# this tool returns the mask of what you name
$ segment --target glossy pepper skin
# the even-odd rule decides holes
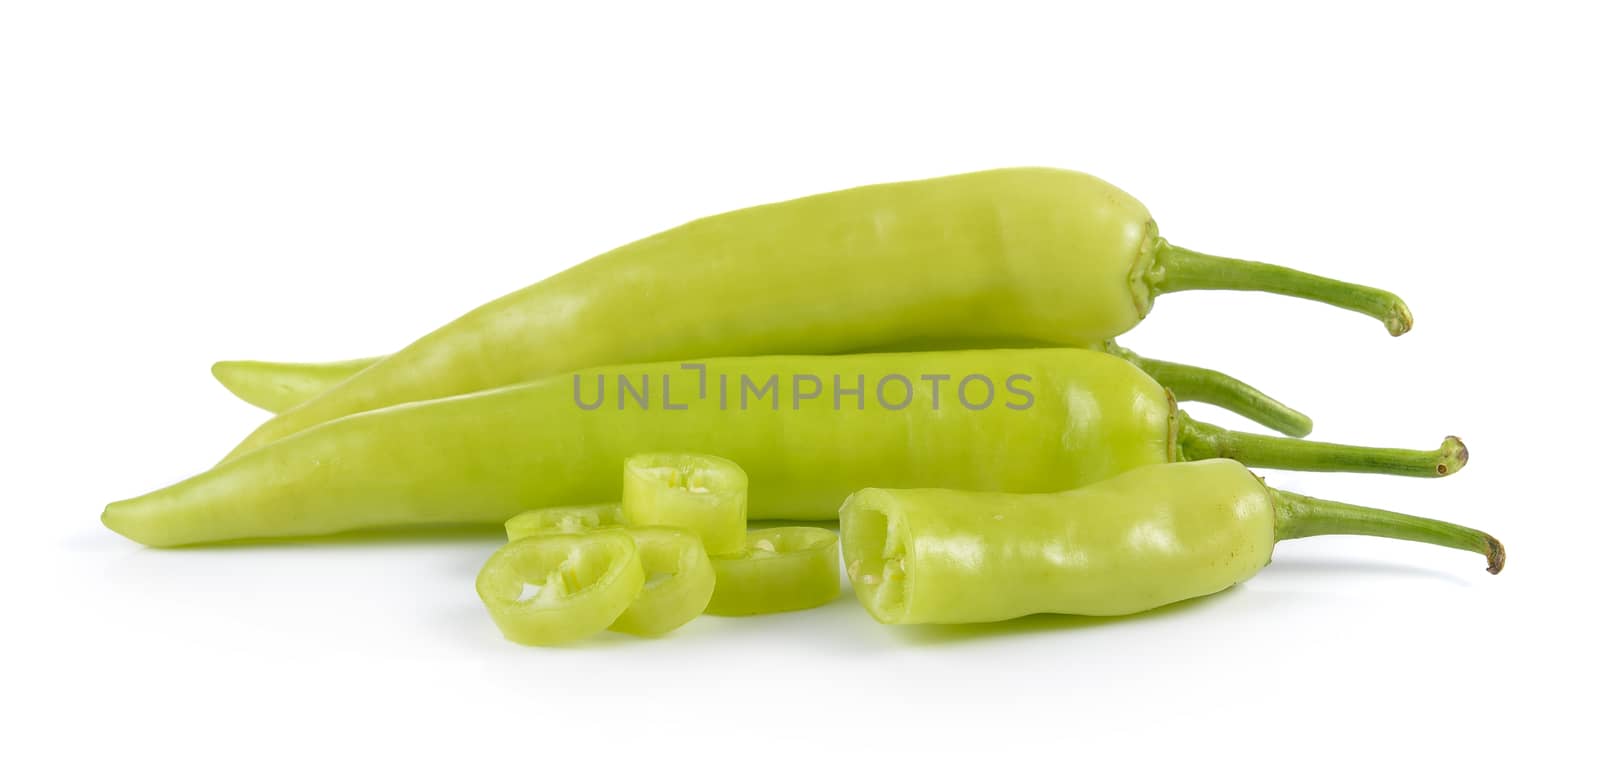
[[[1176,411],[1167,392],[1139,369],[1116,357],[1073,348],[832,356],[773,356],[702,361],[704,372],[671,362],[594,370],[502,389],[356,415],[320,426],[164,489],[107,507],[102,520],[112,529],[142,543],[163,546],[259,537],[313,535],[389,525],[501,521],[527,509],[618,500],[621,462],[631,455],[665,449],[690,449],[737,461],[750,477],[748,512],[765,518],[828,519],[847,495],[866,486],[947,486],[1009,492],[1050,492],[1098,481],[1139,466],[1185,458],[1225,456],[1268,467],[1437,475],[1452,472],[1464,459],[1464,449],[1453,439],[1437,451],[1371,449],[1229,432],[1188,419]],[[741,406],[743,395],[731,393],[725,410],[718,391],[724,376],[735,391],[750,382],[774,381],[783,391]],[[652,407],[645,410],[615,390],[619,373],[637,385],[650,378]],[[789,386],[815,376],[827,392],[803,401]],[[983,379],[996,391],[987,408],[971,409],[961,402],[960,382],[968,380],[966,399],[980,406]],[[611,387],[598,408],[586,409],[602,376]],[[834,375],[849,389],[865,386],[859,397],[831,392]],[[938,383],[921,375],[951,375]]]
[[[1133,328],[1161,292],[1213,288],[1269,291],[1324,301],[1380,317],[1394,335],[1409,329],[1411,315],[1393,294],[1265,265],[1193,253],[1165,242],[1145,206],[1115,186],[1083,173],[1041,168],[1016,168],[851,189],[709,217],[630,243],[472,311],[351,377],[333,389],[266,422],[232,452],[235,457],[306,428],[349,414],[391,405],[473,392],[598,365],[769,353],[841,353],[914,338],[1021,338],[1076,346],[1100,342]]]
[[[1270,561],[1275,541],[1318,534],[1365,534],[1420,541],[1483,553],[1496,574],[1504,563],[1504,551],[1494,538],[1472,529],[1426,519],[1322,501],[1272,490],[1241,464],[1229,459],[1147,466],[1074,491],[1046,494],[1011,494],[932,489],[865,489],[851,496],[839,511],[846,566],[859,599],[873,616],[884,623],[972,623],[1005,620],[1038,613],[1114,616],[1134,613],[1221,591],[1254,575]]]

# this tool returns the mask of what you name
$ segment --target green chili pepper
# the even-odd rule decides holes
[[[836,599],[840,591],[838,538],[833,531],[817,527],[792,526],[751,530],[740,553],[711,557],[717,580],[715,590],[705,613],[722,616],[740,616],[766,614],[815,608]]]
[[[552,533],[580,533],[597,529],[623,526],[624,522],[620,505],[615,503],[579,506],[557,506],[526,511],[506,521],[505,528],[509,541],[516,541],[522,538]]]
[[[706,610],[717,582],[716,574],[702,542],[691,533],[671,528],[651,527],[627,529],[637,545],[645,576],[644,585],[639,595],[610,626],[612,630],[640,636],[658,636],[677,629]]]
[[[1325,534],[1370,535],[1429,543],[1485,554],[1489,572],[1498,574],[1504,563],[1504,547],[1484,532],[1443,522],[1274,491],[1237,461],[1214,460],[1143,467],[1077,490],[1047,494],[1010,494],[930,489],[865,489],[851,496],[839,511],[847,569],[860,601],[875,618],[884,623],[957,623],[999,621],[1041,612],[1106,616],[1129,614],[1212,593],[1248,579],[1268,563],[1275,541]]]
[[[1322,301],[1377,317],[1396,335],[1409,329],[1412,317],[1393,294],[1264,264],[1210,256],[1173,246],[1159,236],[1148,210],[1131,196],[1090,175],[1059,170],[1031,168],[996,170],[936,179],[865,187],[742,210],[700,220],[629,244],[482,306],[264,424],[234,450],[232,458],[306,428],[364,410],[487,389],[601,364],[767,353],[838,353],[915,337],[1014,337],[1076,346],[1100,342],[1133,328],[1159,294],[1192,289],[1258,290]]]
[[[619,499],[618,466],[631,455],[662,449],[692,449],[738,461],[752,481],[747,510],[764,517],[806,519],[833,512],[847,495],[866,486],[946,486],[1005,492],[1052,492],[1091,483],[1139,466],[1185,459],[1226,457],[1269,468],[1438,476],[1452,472],[1466,461],[1465,447],[1453,437],[1435,451],[1362,448],[1233,432],[1192,420],[1174,409],[1170,394],[1137,367],[1112,356],[1072,348],[832,356],[774,356],[626,366],[581,372],[513,387],[359,414],[319,426],[152,494],[108,505],[102,519],[110,528],[145,544],[165,546],[256,537],[314,535],[378,526],[451,522],[496,522],[531,508]]]
[[[1194,401],[1222,407],[1286,435],[1303,438],[1312,431],[1312,419],[1246,383],[1219,371],[1143,357],[1109,340],[1087,347],[1128,359],[1173,392],[1179,401]],[[246,402],[275,413],[284,411],[319,395],[380,359],[371,358],[325,363],[299,363],[256,361],[221,361],[212,366],[213,375],[229,391]],[[1006,349],[1054,346],[1047,343],[1012,340],[944,340],[936,342],[920,339],[864,348],[860,352],[908,352],[971,349]]]
[[[628,457],[623,464],[622,511],[629,524],[680,528],[699,536],[710,555],[736,552],[743,548],[746,530],[748,481],[746,473],[734,462],[720,457],[688,453],[645,453]]]
[[[556,645],[589,637],[612,625],[640,595],[647,581],[637,545],[626,531],[604,530],[578,534],[545,534],[508,543],[491,556],[478,575],[476,589],[490,615],[507,639],[526,645]]]

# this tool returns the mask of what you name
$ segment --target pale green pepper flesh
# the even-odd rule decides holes
[[[743,550],[735,554],[711,557],[716,575],[716,588],[705,613],[721,616],[741,616],[767,614],[815,608],[836,599],[840,593],[840,571],[838,538],[832,531],[818,527],[793,526],[750,530]]]
[[[702,542],[693,533],[665,527],[635,527],[625,529],[636,545],[645,580],[639,595],[608,629],[640,636],[657,636],[676,629],[704,612],[715,582],[715,574]],[[553,507],[528,511],[507,521],[505,527],[510,543],[537,536],[580,534],[624,529],[621,504],[610,504]]]
[[[705,611],[716,584],[716,575],[702,542],[694,535],[682,530],[660,527],[628,528],[638,548],[645,575],[645,583],[639,595],[609,628],[615,631],[641,636],[658,636],[679,628]]]
[[[625,531],[607,530],[581,534],[545,534],[507,543],[491,556],[478,575],[476,589],[489,614],[506,638],[523,645],[558,645],[587,638],[611,626],[640,595],[646,580],[637,545]]]
[[[699,537],[710,555],[738,551],[743,547],[746,529],[749,482],[746,472],[731,460],[704,454],[649,452],[630,456],[624,461],[621,502],[623,517],[630,525],[671,527],[685,530]]]
[[[1147,209],[1127,193],[1087,174],[1027,167],[995,170],[928,180],[863,187],[731,212],[701,220],[631,243],[473,310],[303,404],[267,421],[233,451],[232,458],[338,417],[381,407],[474,392],[602,364],[769,353],[837,353],[917,337],[1019,338],[1076,346],[1100,342],[1133,328],[1161,292],[1203,288],[1263,290],[1327,302],[1381,318],[1396,335],[1410,323],[1403,304],[1390,294],[1276,267],[1192,253],[1161,239]]]
[[[1479,531],[1432,520],[1322,501],[1272,490],[1241,464],[1226,460],[1147,466],[1077,490],[1050,494],[1011,494],[931,489],[865,489],[851,496],[840,510],[846,568],[859,600],[875,618],[886,623],[972,623],[1004,620],[1039,613],[1109,616],[1130,614],[1213,593],[1249,578],[1269,562],[1275,541],[1318,534],[1365,534],[1432,543],[1485,554],[1491,572],[1498,572],[1505,558],[1498,541]]]
[[[750,477],[748,512],[767,518],[810,519],[833,513],[848,494],[867,486],[944,486],[1004,492],[1053,492],[1094,482],[1140,466],[1200,456],[1229,456],[1252,465],[1430,475],[1450,472],[1464,460],[1457,445],[1436,452],[1355,448],[1226,432],[1179,416],[1162,387],[1122,359],[1074,348],[833,356],[774,356],[703,361],[706,392],[701,398],[702,372],[673,363],[604,368],[484,393],[401,406],[333,421],[149,495],[108,505],[102,519],[108,527],[145,544],[164,546],[248,538],[315,535],[374,527],[439,523],[498,523],[529,508],[619,500],[621,462],[631,455],[662,449],[691,449],[738,461]],[[652,408],[643,409],[616,391],[618,375],[651,383]],[[744,377],[771,381],[783,391],[745,402],[739,392]],[[585,409],[602,377],[608,386],[600,408]],[[816,375],[826,391],[816,398],[802,398]],[[727,409],[719,401],[719,383],[729,383]],[[850,394],[833,391],[832,376],[841,381]],[[949,375],[937,386],[926,375]]]
[[[604,503],[579,506],[557,506],[526,511],[506,521],[504,525],[509,542],[532,536],[553,533],[578,533],[605,528],[621,527],[624,523],[620,503]]]

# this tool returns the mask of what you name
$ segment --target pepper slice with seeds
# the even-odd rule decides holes
[[[634,539],[623,530],[606,530],[575,534],[546,534],[506,543],[489,558],[477,577],[477,592],[505,638],[524,645],[557,645],[586,638],[610,627],[639,596],[645,585],[645,575]]]
[[[581,533],[591,530],[616,527],[623,525],[621,506],[615,503],[577,506],[562,506],[530,510],[511,518],[504,524],[509,542],[532,536],[553,533]]]
[[[734,461],[710,455],[668,452],[633,455],[625,460],[622,489],[622,514],[628,524],[636,526],[659,526],[679,528],[699,535],[709,555],[739,552],[744,546],[747,511],[748,476]]]

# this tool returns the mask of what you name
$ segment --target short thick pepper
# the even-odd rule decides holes
[[[851,496],[839,511],[846,566],[859,600],[875,618],[886,623],[964,623],[998,621],[1042,612],[1104,616],[1130,614],[1221,591],[1254,575],[1269,562],[1276,541],[1325,534],[1361,534],[1424,542],[1483,554],[1491,573],[1498,573],[1505,562],[1502,544],[1481,531],[1434,520],[1310,498],[1270,489],[1243,465],[1228,459],[1143,467],[1073,491],[1045,494],[1012,494],[931,489],[865,489]]]

